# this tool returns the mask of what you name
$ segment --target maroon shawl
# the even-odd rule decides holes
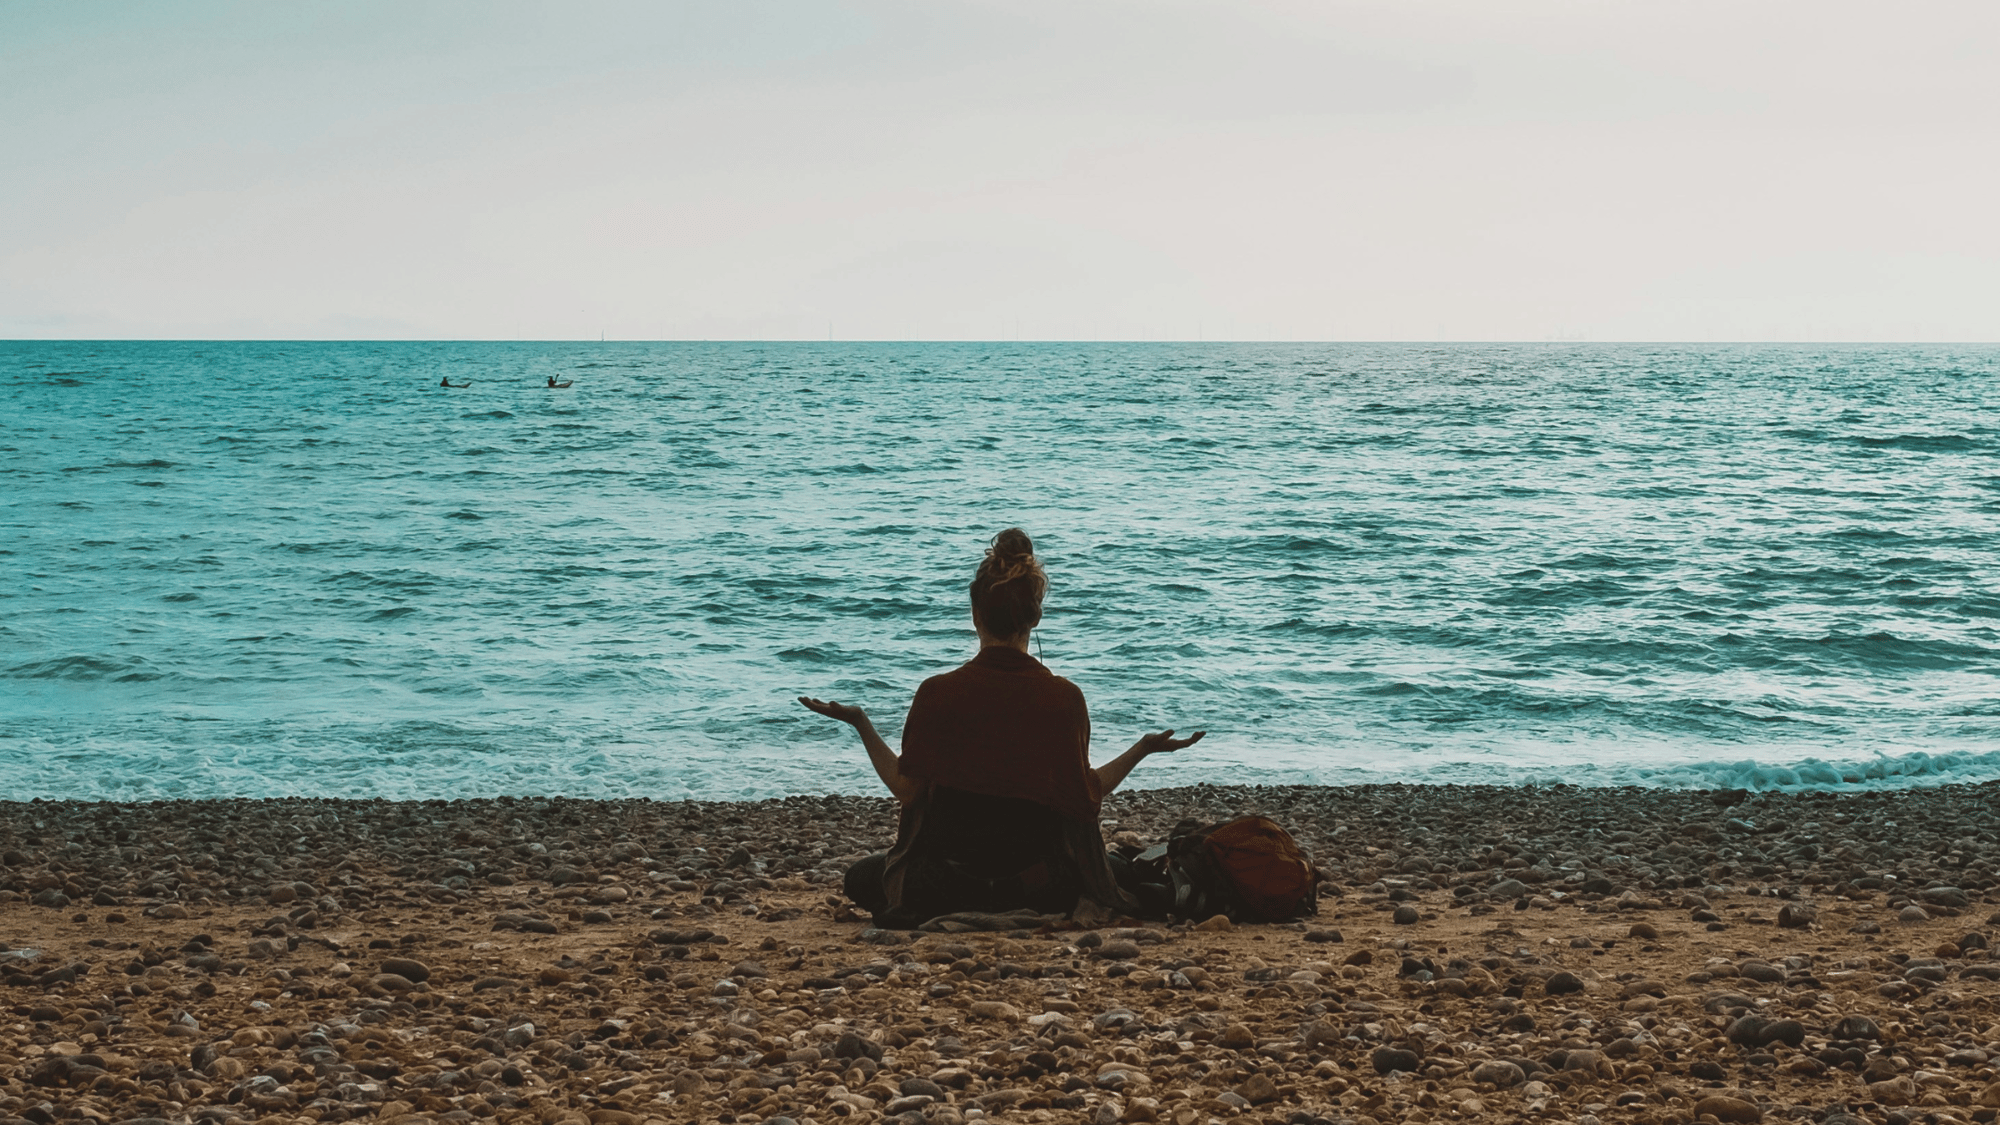
[[[903,775],[935,784],[991,796],[1023,798],[1052,808],[1071,820],[1095,824],[1102,795],[1088,761],[1089,717],[1082,691],[1021,650],[993,645],[956,670],[926,680],[916,693],[904,727],[900,768]]]

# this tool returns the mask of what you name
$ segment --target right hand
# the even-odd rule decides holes
[[[1143,755],[1148,756],[1159,753],[1171,753],[1200,741],[1205,735],[1206,731],[1197,731],[1187,738],[1177,739],[1173,737],[1175,730],[1169,729],[1164,731],[1147,734],[1140,739],[1137,745]]]
[[[801,696],[797,700],[809,710],[859,728],[869,723],[869,719],[864,710],[857,706],[845,704],[835,701],[827,701],[809,697]]]

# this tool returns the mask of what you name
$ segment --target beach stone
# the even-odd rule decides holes
[[[1906,1076],[1899,1076],[1891,1079],[1867,1083],[1865,1088],[1869,1098],[1886,1106],[1904,1106],[1912,1104],[1917,1099],[1917,1089],[1913,1080]]]
[[[1378,1074],[1386,1075],[1398,1071],[1416,1074],[1421,1068],[1423,1059],[1415,1052],[1407,1049],[1385,1046],[1374,1049],[1370,1057],[1371,1064]]]
[[[1216,1045],[1225,1049],[1242,1051],[1253,1048],[1256,1043],[1255,1036],[1245,1024],[1234,1023],[1227,1026],[1214,1040]]]
[[[1473,1081],[1492,1084],[1503,1089],[1521,1085],[1527,1081],[1526,1073],[1516,1064],[1502,1060],[1491,1060],[1479,1064],[1472,1069],[1471,1076]]]
[[[1392,916],[1392,923],[1399,925],[1411,925],[1417,923],[1420,919],[1419,911],[1415,907],[1408,905],[1401,905],[1394,910]]]
[[[1636,922],[1628,930],[1627,937],[1648,940],[1657,940],[1660,935],[1657,927],[1647,922]]]
[[[1594,1072],[1605,1059],[1600,1051],[1585,1049],[1567,1051],[1560,1069],[1570,1071]]]
[[[1705,1082],[1718,1083],[1726,1081],[1728,1073],[1715,1061],[1703,1059],[1690,1064],[1688,1071],[1690,1076]]]
[[[1235,1087],[1235,1092],[1251,1105],[1258,1105],[1277,1100],[1281,1096],[1275,1082],[1265,1075],[1260,1073],[1253,1075],[1239,1086]]]
[[[1919,891],[1916,897],[1924,903],[1935,906],[1954,908],[1964,908],[1970,906],[1970,896],[1964,889],[1951,886],[1935,886]]]
[[[1340,931],[1329,929],[1309,929],[1304,936],[1304,941],[1311,943],[1342,943],[1344,939]]]
[[[884,1053],[884,1046],[853,1032],[847,1032],[840,1035],[834,1046],[833,1055],[834,1059],[852,1059],[867,1058],[879,1063]]]
[[[1140,955],[1140,946],[1132,940],[1108,940],[1098,949],[1096,955],[1103,960],[1136,960]]]
[[[1749,960],[1737,965],[1737,973],[1740,977],[1759,983],[1771,984],[1782,983],[1785,979],[1785,971],[1766,962],[1755,960]]]
[[[1802,1046],[1807,1030],[1799,1020],[1783,1019],[1769,1023],[1760,1030],[1757,1042],[1760,1046],[1775,1043],[1782,1043],[1792,1048],[1796,1049]]]
[[[1517,879],[1507,878],[1498,881],[1488,888],[1487,893],[1497,898],[1519,898],[1530,894],[1529,886]]]
[[[1810,928],[1817,920],[1817,910],[1810,905],[1789,903],[1779,908],[1777,923],[1780,928],[1799,929]]]
[[[1566,971],[1559,971],[1548,977],[1544,982],[1544,992],[1551,996],[1567,995],[1584,991],[1586,987],[1583,981],[1573,973]]]
[[[1758,1046],[1763,1042],[1761,1036],[1770,1021],[1762,1017],[1746,1015],[1730,1024],[1725,1034],[1727,1041],[1743,1046]]]
[[[945,1091],[941,1085],[927,1078],[913,1077],[902,1080],[899,1086],[899,1092],[906,1096],[924,1096],[940,1102],[946,1100]]]
[[[406,958],[388,958],[382,962],[380,968],[381,972],[397,975],[412,983],[425,983],[431,978],[431,969],[421,962]]]
[[[1011,1004],[999,1001],[976,1001],[968,1005],[967,1011],[973,1018],[1012,1022],[1020,1022],[1021,1012]]]
[[[1302,1033],[1302,1042],[1308,1050],[1340,1043],[1345,1039],[1345,1033],[1338,1025],[1322,1020],[1314,1020]]]
[[[1693,1110],[1697,1116],[1712,1115],[1721,1123],[1753,1123],[1761,1121],[1763,1114],[1762,1109],[1750,1102],[1734,1097],[1717,1095],[1702,1098],[1695,1103]]]
[[[1931,921],[1931,915],[1921,906],[1911,904],[1901,909],[1897,914],[1898,921],[1907,924],[1925,923]]]
[[[1194,927],[1197,931],[1207,933],[1225,933],[1234,930],[1234,925],[1226,914],[1216,914],[1205,920]]]

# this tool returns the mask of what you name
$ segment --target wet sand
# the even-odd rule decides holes
[[[521,799],[453,802],[211,801],[153,804],[0,803],[0,1125],[70,1121],[476,1121],[630,1125],[642,1122],[955,1122],[1676,1121],[1992,1121],[2000,1104],[2000,962],[1988,951],[2000,908],[2000,785],[1835,796],[1455,787],[1202,788],[1121,793],[1106,804],[1107,831],[1155,841],[1179,819],[1263,811],[1294,830],[1327,872],[1319,916],[1287,925],[1046,924],[1011,932],[900,933],[872,929],[838,894],[844,865],[887,842],[894,822],[887,800],[815,797],[749,804]]]

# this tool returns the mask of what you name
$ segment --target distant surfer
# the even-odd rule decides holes
[[[439,386],[444,388],[459,389],[464,389],[469,387],[471,382],[469,379],[462,383],[455,384],[451,382],[448,376],[441,379]]]
[[[547,378],[547,389],[562,389],[571,387],[573,381],[566,381],[558,382],[556,378],[552,375]]]

